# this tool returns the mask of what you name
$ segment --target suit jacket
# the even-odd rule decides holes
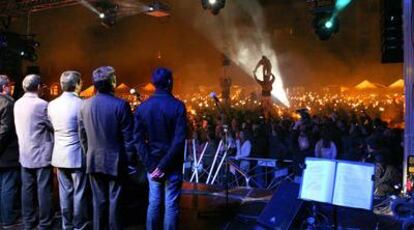
[[[16,101],[14,108],[14,121],[18,140],[20,157],[19,159],[22,166],[26,168],[40,168],[50,166],[53,147],[53,128],[47,116],[47,109],[48,103],[42,99],[38,97],[38,95],[34,93],[25,93],[20,99]]]
[[[15,131],[13,109],[14,104],[14,100],[12,97],[4,95],[0,95],[0,168],[15,167],[19,166],[18,160],[19,154],[18,150],[17,137]]]
[[[187,125],[186,112],[185,105],[166,91],[157,89],[154,95],[140,105],[135,113],[135,120],[134,137],[137,150],[150,173],[157,167],[161,169],[165,172],[177,172],[182,169],[184,149]]]
[[[81,168],[84,164],[85,161],[80,142],[78,124],[78,118],[82,101],[75,93],[65,92],[60,96],[48,104],[48,116],[54,128],[54,145],[52,159],[52,166],[60,168]]]
[[[82,102],[79,120],[79,124],[82,146],[86,152],[87,166],[87,173],[102,173],[108,175],[116,176],[127,169],[127,153],[135,151],[132,135],[133,125],[132,113],[128,102],[118,98],[110,94],[99,93],[95,96]]]

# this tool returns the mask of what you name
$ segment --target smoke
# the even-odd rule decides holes
[[[265,22],[262,6],[257,1],[233,1],[227,4],[226,9],[221,11],[220,15],[216,16],[208,15],[208,20],[206,20],[207,15],[197,15],[193,25],[197,28],[222,52],[227,56],[246,73],[251,76],[256,65],[263,55],[268,57],[272,64],[272,72],[276,79],[273,86],[272,95],[285,105],[290,106],[284,89],[282,77],[278,65],[278,59],[276,54],[272,47],[270,36],[266,33]],[[259,68],[258,76],[262,76]]]

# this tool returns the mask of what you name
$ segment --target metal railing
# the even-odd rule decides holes
[[[183,167],[184,180],[193,183],[200,183],[210,185],[225,185],[232,188],[237,187],[258,188],[268,190],[274,189],[283,180],[294,180],[290,168],[294,163],[290,160],[283,160],[263,158],[246,157],[242,158],[237,158],[233,156],[229,156],[230,148],[229,150],[222,140],[220,141],[213,156],[209,155],[209,160],[206,159],[206,150],[211,144],[209,142],[202,144],[200,148],[201,152],[197,152],[196,144],[196,140],[187,140],[184,155],[185,161]]]

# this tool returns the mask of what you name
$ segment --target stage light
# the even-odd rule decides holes
[[[165,17],[170,16],[170,13],[171,9],[169,5],[163,2],[157,1],[153,1],[152,3],[148,4],[147,9],[145,12],[145,14],[146,14],[153,17]]]
[[[331,13],[321,12],[320,13],[316,13],[315,17],[313,21],[313,26],[315,30],[315,32],[319,37],[322,40],[328,40],[331,36],[339,31],[339,20],[337,17],[333,17]]]
[[[337,0],[335,6],[337,10],[341,10],[343,9],[351,3],[351,0]]]
[[[117,21],[117,19],[119,7],[118,5],[110,3],[111,2],[99,2],[101,3],[97,5],[97,7],[99,10],[99,17],[101,20],[101,24],[107,27],[111,27],[115,25]]]
[[[217,1],[215,0],[209,0],[209,4],[212,5],[216,4]]]
[[[202,5],[203,9],[208,10],[210,10],[212,14],[216,15],[217,14],[221,11],[220,10],[224,8],[226,3],[226,0],[201,0]]]
[[[333,22],[330,20],[329,20],[325,22],[325,26],[327,29],[331,29],[333,26]]]
[[[39,47],[40,43],[34,40],[34,35],[22,35],[5,31],[7,32],[0,32],[0,52],[8,52],[13,54],[13,56],[19,57],[26,60],[33,61],[37,60],[36,49]]]

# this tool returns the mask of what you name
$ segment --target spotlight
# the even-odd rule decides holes
[[[158,1],[153,1],[152,3],[148,4],[148,10],[144,13],[146,14],[153,17],[165,17],[170,16],[170,13],[171,9],[169,5],[165,3]]]
[[[325,22],[325,26],[327,29],[331,29],[333,26],[333,22],[330,20]]]
[[[108,2],[100,2],[100,4],[96,7],[100,9],[99,17],[101,20],[101,24],[107,27],[111,27],[115,25],[117,21],[117,16],[119,8],[119,6],[115,4]]]
[[[17,58],[33,61],[37,60],[36,49],[40,46],[39,42],[35,41],[35,35],[23,35],[10,32],[6,31],[2,31],[0,34],[0,53],[4,52],[13,54]]]
[[[331,13],[321,12],[315,14],[315,17],[313,21],[313,26],[316,34],[319,36],[320,40],[328,40],[331,36],[339,31],[339,21],[337,17],[333,17]]]
[[[341,10],[348,6],[351,2],[353,0],[337,0],[335,6],[337,10]]]
[[[226,3],[226,0],[201,0],[202,5],[203,9],[208,10],[210,10],[212,14],[216,15],[217,14],[221,11],[220,10],[224,8]]]

